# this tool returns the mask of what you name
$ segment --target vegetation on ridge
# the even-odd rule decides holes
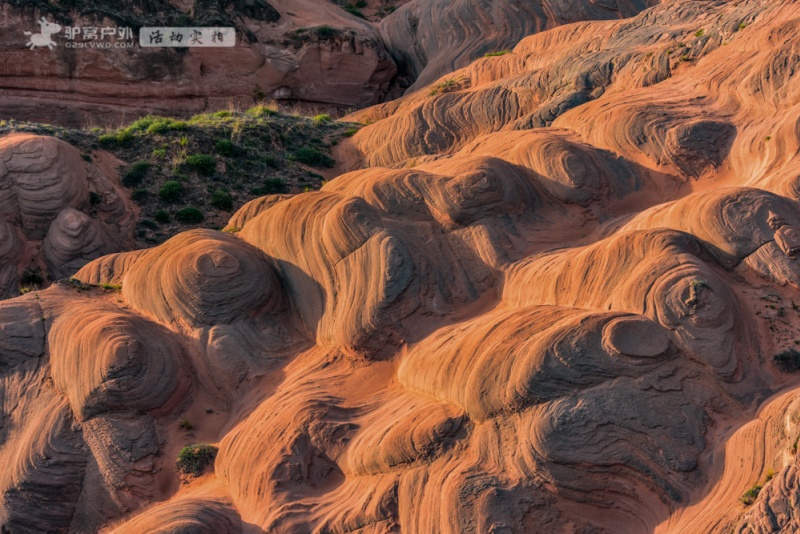
[[[136,238],[140,246],[151,246],[162,242],[193,224],[222,229],[235,210],[248,201],[267,194],[296,193],[318,189],[323,185],[323,177],[316,171],[334,166],[329,150],[339,141],[357,131],[358,125],[336,121],[328,115],[309,117],[279,112],[275,107],[259,105],[245,111],[227,110],[197,115],[187,120],[156,116],[147,116],[115,129],[88,128],[76,129],[13,121],[0,121],[0,135],[13,132],[27,132],[60,138],[79,148],[89,167],[100,150],[108,151],[124,163],[119,169],[122,185],[130,190],[131,198],[141,209]]]

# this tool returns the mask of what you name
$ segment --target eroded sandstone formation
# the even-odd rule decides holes
[[[23,134],[11,134],[0,138],[0,250],[0,299],[17,295],[21,289],[26,290],[45,285],[50,281],[69,277],[90,261],[106,254],[132,246],[135,212],[126,192],[97,165],[85,162],[79,151],[69,144],[52,137]]]

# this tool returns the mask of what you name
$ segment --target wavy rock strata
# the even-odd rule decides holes
[[[121,187],[95,165],[86,163],[78,150],[69,144],[56,138],[26,134],[10,134],[0,138],[0,228],[0,299],[19,294],[20,286],[43,285],[49,281],[69,277],[91,260],[132,245],[135,220],[135,210]]]

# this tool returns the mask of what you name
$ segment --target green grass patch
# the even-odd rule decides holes
[[[117,148],[130,146],[134,138],[133,134],[125,129],[114,133],[103,134],[98,137],[98,143],[105,148]]]
[[[484,53],[484,57],[495,57],[507,55],[512,53],[511,50],[500,50],[498,51],[489,52],[485,54]]]
[[[278,114],[278,112],[275,108],[263,105],[260,105],[247,109],[246,114],[256,118],[266,117],[273,116]]]
[[[437,84],[431,89],[430,94],[431,96],[435,96],[441,94],[455,91],[460,88],[460,84],[458,80],[450,78],[452,79],[447,79]]]
[[[122,285],[118,284],[111,284],[105,283],[99,286],[105,290],[110,291],[120,292],[122,288]]]

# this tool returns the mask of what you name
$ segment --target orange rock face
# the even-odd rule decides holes
[[[483,59],[419,91],[353,115],[371,123],[337,149],[342,173],[318,191],[256,199],[233,216],[226,232],[193,229],[149,250],[104,255],[84,265],[74,277],[87,284],[121,286],[116,293],[62,283],[0,304],[0,519],[10,531],[482,533],[607,532],[611,533],[790,532],[798,529],[798,441],[800,342],[800,119],[800,10],[795,3],[748,0],[740,2],[669,2],[627,20],[574,23],[526,38],[509,54]],[[42,191],[57,190],[60,203],[28,202],[25,187],[13,195],[14,222],[1,227],[0,254],[20,254],[24,231],[42,241],[45,261],[63,261],[71,250],[97,250],[101,242],[81,210],[82,180],[57,181],[31,162],[71,151],[37,138],[12,139],[0,148],[40,143],[21,160],[0,156],[0,176],[33,173]],[[183,446],[204,443],[219,448],[214,461],[193,475],[178,474],[175,463]]]

